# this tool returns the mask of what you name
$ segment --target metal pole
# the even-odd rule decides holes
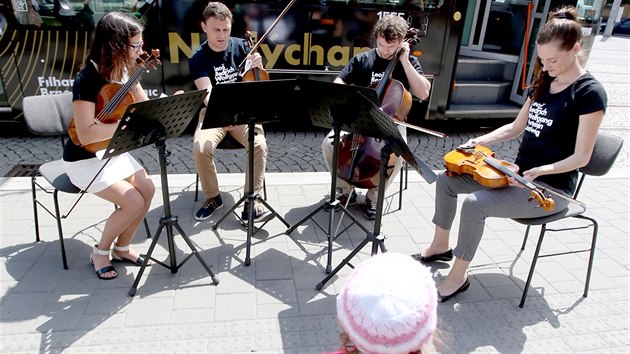
[[[607,38],[611,36],[612,35],[612,31],[621,5],[621,0],[614,0],[609,17],[608,18],[605,30],[603,36]]]

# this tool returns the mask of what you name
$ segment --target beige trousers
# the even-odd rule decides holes
[[[218,184],[217,171],[214,159],[214,154],[217,146],[225,136],[226,134],[230,134],[240,143],[246,148],[247,156],[244,162],[246,166],[246,170],[244,188],[245,194],[249,189],[249,167],[247,162],[249,157],[249,152],[248,134],[249,130],[247,125],[242,125],[236,126],[232,129],[220,128],[201,129],[202,124],[205,113],[205,108],[200,111],[199,121],[194,136],[194,142],[192,151],[197,173],[198,173],[203,192],[206,198],[213,198],[219,195],[220,192]],[[256,134],[254,138],[254,154],[253,158],[254,162],[254,191],[259,194],[262,193],[268,150],[262,125],[256,124],[254,129]]]

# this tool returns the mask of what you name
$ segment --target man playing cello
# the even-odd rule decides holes
[[[404,18],[392,15],[385,15],[376,24],[373,31],[376,42],[376,48],[361,53],[352,58],[333,82],[341,84],[352,84],[362,86],[369,86],[385,79],[384,74],[394,59],[399,61],[393,68],[391,79],[399,81],[412,94],[422,100],[428,99],[430,88],[430,82],[423,75],[422,69],[418,59],[410,54],[410,44],[404,40],[410,28]],[[346,206],[358,204],[357,195],[353,186],[337,176],[332,176],[337,179],[337,185],[340,192],[338,199],[340,203]],[[364,216],[369,220],[374,220],[376,216],[378,187],[373,187],[368,189],[365,199],[364,208]],[[332,164],[334,149],[332,145],[334,137],[332,130],[322,142],[322,150],[324,158],[329,170],[333,171]],[[392,171],[385,183],[386,190],[402,167],[402,159],[398,158]],[[406,141],[406,128],[399,124],[398,129]],[[348,134],[342,131],[341,136]],[[407,117],[397,117],[403,120]],[[399,57],[395,58],[397,52]]]

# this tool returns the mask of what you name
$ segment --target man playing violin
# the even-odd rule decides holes
[[[587,164],[591,156],[599,127],[605,113],[607,98],[604,88],[595,78],[580,65],[578,58],[582,33],[574,7],[563,7],[552,13],[549,20],[538,33],[536,43],[537,47],[536,78],[529,91],[528,98],[514,121],[486,134],[469,140],[464,146],[487,145],[523,136],[515,162],[525,180],[536,183],[542,187],[560,192],[567,196],[573,195],[577,181],[577,169]],[[432,242],[427,249],[412,257],[426,264],[436,261],[450,261],[455,256],[455,261],[448,275],[438,287],[438,300],[443,302],[468,289],[470,282],[467,276],[467,269],[474,256],[482,237],[486,217],[517,218],[537,218],[554,213],[529,201],[530,190],[514,183],[516,179],[508,178],[511,185],[498,188],[484,187],[467,174],[452,176],[442,173],[436,183],[435,213],[433,219],[435,230]],[[456,212],[458,194],[467,194],[462,206],[459,226],[457,246],[453,249],[449,248],[449,234]],[[560,211],[567,207],[568,199],[560,198],[555,201],[555,212]]]
[[[257,53],[248,54],[246,41],[242,39],[231,37],[232,19],[232,14],[227,6],[219,2],[210,2],[204,10],[201,28],[208,38],[195,51],[189,61],[189,69],[195,85],[198,89],[208,89],[208,94],[203,102],[207,105],[212,87],[218,84],[237,81],[239,77],[239,64],[247,58],[252,67],[263,68],[261,55]],[[221,128],[201,129],[205,114],[206,108],[202,108],[194,137],[194,142],[192,151],[197,171],[206,200],[194,216],[199,221],[208,219],[215,211],[223,206],[218,184],[217,171],[214,159],[214,154],[217,146],[228,133],[246,148],[248,154],[253,153],[249,150],[247,125],[230,126]],[[254,142],[254,184],[253,188],[255,193],[262,193],[264,176],[268,151],[262,125],[256,124]],[[255,201],[253,222],[262,222],[271,216],[271,212]],[[245,191],[249,190],[248,177],[252,171],[246,168]],[[242,215],[242,220],[248,220],[248,206],[246,202]]]
[[[430,90],[430,82],[423,76],[423,72],[418,59],[410,54],[410,44],[404,40],[410,28],[404,18],[393,15],[385,15],[374,26],[373,33],[376,40],[376,48],[360,53],[351,59],[333,82],[341,84],[352,84],[360,86],[369,86],[382,80],[385,72],[395,55],[399,53],[399,61],[393,70],[391,78],[398,81],[415,96],[423,100],[428,98]],[[340,194],[337,198],[343,206],[357,205],[357,195],[352,186],[344,180],[337,177],[337,184]],[[364,216],[369,220],[374,220],[376,216],[378,187],[374,187],[367,190],[364,206]],[[322,150],[325,161],[330,171],[333,171],[332,164],[334,149],[332,145],[334,137],[332,130],[322,142]],[[402,159],[398,158],[391,172],[384,185],[386,190],[402,167]],[[398,129],[406,141],[406,128],[399,125]],[[349,133],[342,131],[341,136]],[[403,120],[407,117],[398,117]]]

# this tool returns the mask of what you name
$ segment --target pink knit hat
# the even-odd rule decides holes
[[[398,354],[405,354],[420,350],[430,339],[436,327],[437,291],[429,269],[405,254],[388,252],[374,256],[363,262],[352,271],[337,298],[337,315],[341,326],[349,338],[360,351],[367,354],[377,353]]]

